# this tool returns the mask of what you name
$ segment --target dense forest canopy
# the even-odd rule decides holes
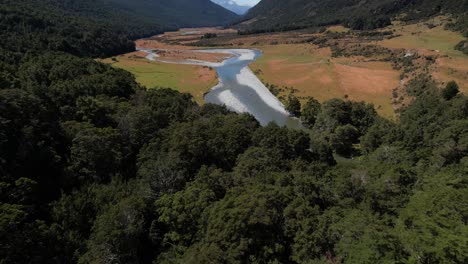
[[[263,127],[250,115],[232,113],[223,107],[207,104],[199,107],[189,95],[166,88],[147,89],[138,85],[130,73],[99,63],[89,57],[130,50],[133,44],[127,39],[134,32],[148,32],[128,22],[123,28],[109,16],[85,18],[82,12],[47,5],[42,9],[28,8],[27,1],[3,2],[0,6],[1,31],[0,96],[0,263],[468,263],[468,97],[460,93],[455,82],[440,89],[430,77],[422,75],[406,87],[415,99],[402,112],[397,122],[378,117],[373,106],[366,103],[335,99],[320,103],[312,98],[298,111],[309,130],[290,130],[273,124]],[[122,41],[116,44],[114,38],[122,36]]]
[[[119,0],[83,0],[79,1],[69,0],[4,0],[0,4],[1,47],[10,50],[24,52],[28,50],[57,50],[81,56],[105,57],[134,50],[134,44],[130,40],[160,33],[182,27],[224,25],[236,19],[237,15],[207,0],[150,0],[123,1]]]
[[[130,10],[134,15],[146,17],[152,20],[160,21],[164,24],[175,28],[188,27],[220,26],[227,25],[237,19],[238,15],[221,7],[210,0],[140,0],[136,1],[120,0],[105,0],[112,5],[126,10]]]
[[[45,54],[23,63],[17,86],[0,90],[1,198],[1,258],[6,263],[206,263],[319,263],[333,260],[348,263],[405,262],[413,260],[417,263],[467,263],[467,254],[468,144],[468,98],[452,87],[440,92],[431,80],[422,76],[409,87],[418,92],[415,101],[402,112],[399,123],[379,118],[371,105],[335,99],[323,103],[318,110],[313,102],[302,114],[316,117],[309,120],[310,133],[282,128],[272,124],[262,128],[252,116],[231,113],[222,107],[211,105],[197,106],[190,96],[167,89],[141,89],[130,74],[93,61],[67,55]]]

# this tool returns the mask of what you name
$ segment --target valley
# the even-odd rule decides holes
[[[372,103],[380,115],[394,120],[397,116],[400,108],[406,106],[411,100],[405,89],[406,84],[421,74],[429,72],[441,87],[453,79],[460,84],[461,91],[468,92],[468,57],[460,51],[454,49],[455,45],[464,39],[462,34],[445,29],[448,19],[444,17],[436,17],[429,20],[413,24],[407,24],[397,21],[390,26],[378,30],[368,31],[355,31],[339,26],[332,26],[319,31],[307,29],[283,32],[248,35],[239,35],[234,29],[210,28],[190,28],[158,35],[136,41],[137,48],[154,50],[160,60],[168,62],[179,63],[184,60],[189,60],[219,63],[226,59],[227,54],[198,52],[199,49],[227,48],[244,48],[260,50],[263,54],[249,66],[263,83],[284,103],[290,94],[297,96],[303,105],[311,96],[322,102],[334,98]],[[212,79],[192,90],[178,89],[192,94],[197,102],[202,102],[202,96],[213,82],[214,75],[204,75],[205,80]],[[206,66],[180,65],[167,67],[174,68],[174,77],[178,69],[184,78],[197,78],[191,71],[199,72]],[[142,81],[143,86],[181,87],[163,78],[150,83]],[[135,73],[137,77],[142,75],[137,71],[123,64],[114,64]],[[192,83],[201,83],[193,79]]]
[[[290,116],[282,104],[254,74],[247,66],[261,56],[260,50],[244,49],[208,49],[200,50],[188,49],[180,46],[176,50],[174,46],[167,46],[155,41],[141,40],[139,47],[140,51],[101,61],[134,73],[137,81],[144,86],[151,88],[160,88],[163,84],[182,92],[191,94],[197,103],[203,106],[204,102],[225,106],[230,110],[239,113],[249,112],[264,126],[271,122],[292,128],[303,128],[299,120]],[[199,73],[202,71],[212,73],[216,71],[219,83],[206,88],[206,83],[199,82],[204,78],[208,81],[214,81],[212,75],[190,75],[194,73]],[[163,77],[160,79],[154,76]]]

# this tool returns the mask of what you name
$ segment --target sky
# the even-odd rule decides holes
[[[253,6],[259,2],[261,0],[232,0],[235,2],[239,4],[240,5],[244,5]]]

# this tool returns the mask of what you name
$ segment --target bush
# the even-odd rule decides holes
[[[317,117],[321,110],[321,104],[316,99],[312,98],[310,98],[304,106],[301,113],[301,119],[304,124],[311,127],[316,123]]]
[[[444,99],[449,100],[450,100],[454,97],[459,93],[459,88],[458,84],[454,81],[450,81],[442,91],[442,95]]]

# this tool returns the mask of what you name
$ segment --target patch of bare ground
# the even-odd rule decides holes
[[[173,45],[164,43],[158,40],[149,39],[136,40],[136,47],[143,49],[150,49],[158,55],[161,60],[168,61],[173,61],[175,62],[187,60],[198,60],[210,62],[221,62],[230,57],[231,55],[223,53],[210,53],[198,52],[195,47],[191,47],[180,45]]]

